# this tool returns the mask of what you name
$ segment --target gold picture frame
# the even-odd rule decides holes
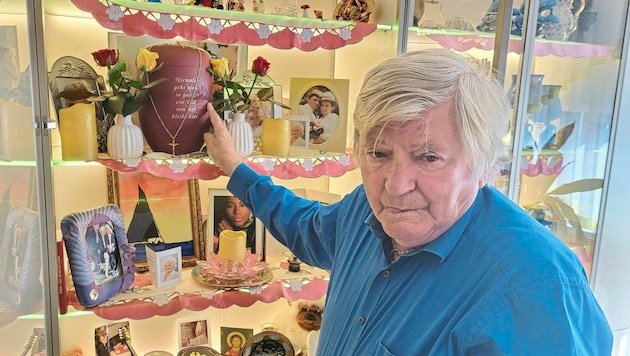
[[[204,238],[200,199],[199,194],[199,185],[197,179],[190,179],[186,181],[176,181],[166,178],[154,176],[146,172],[118,172],[107,168],[108,202],[119,206],[122,213],[129,242],[136,247],[136,257],[134,261],[139,271],[148,271],[145,246],[150,243],[153,250],[158,251],[180,246],[182,250],[182,266],[189,267],[196,265],[196,261],[205,259],[206,242]]]
[[[290,106],[293,110],[292,113],[299,115],[305,115],[304,108],[308,108],[307,99],[312,92],[319,91],[319,96],[323,95],[335,101],[331,116],[324,116],[320,113],[315,113],[311,118],[311,130],[309,143],[308,147],[323,152],[332,152],[345,153],[347,146],[347,128],[349,85],[349,80],[345,79],[301,78],[291,78],[290,85]],[[326,122],[331,117],[337,123],[330,125]],[[319,141],[318,137],[325,136],[324,140]],[[333,128],[329,131],[327,127],[330,126]],[[314,111],[320,110],[318,106]]]

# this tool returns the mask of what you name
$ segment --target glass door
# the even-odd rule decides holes
[[[513,129],[511,140],[513,161],[509,170],[508,195],[572,249],[579,258],[590,276],[597,238],[596,234],[602,203],[602,196],[613,118],[616,91],[621,63],[620,56],[625,24],[626,1],[607,2],[606,6],[590,0],[541,0],[524,2],[513,10],[505,84],[513,103]]]
[[[401,23],[409,24],[406,38],[400,34],[403,51],[431,48],[448,48],[477,58],[504,77],[504,86],[513,105],[511,131],[504,139],[511,149],[512,162],[505,166],[495,185],[550,230],[576,253],[590,274],[594,254],[609,147],[616,91],[621,63],[620,53],[624,35],[627,2],[623,0],[603,3],[590,0],[551,0],[509,1],[487,0],[483,8],[477,2],[456,0],[422,1],[401,1],[401,6],[410,10],[401,12]]]
[[[50,180],[50,165],[41,162],[49,162],[48,123],[48,93],[45,76],[45,64],[43,56],[41,35],[42,30],[41,3],[21,0],[5,0],[0,7],[0,339],[3,349],[2,353],[21,355],[55,354],[55,338],[56,328],[57,298],[44,297],[56,294],[57,268],[54,236],[49,240],[46,213],[49,190],[45,182]]]

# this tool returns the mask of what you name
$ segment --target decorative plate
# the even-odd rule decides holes
[[[263,331],[253,336],[247,340],[241,352],[240,356],[260,356],[264,355],[281,356],[295,356],[292,344],[286,336],[280,333],[273,331]]]
[[[198,265],[192,269],[191,273],[194,280],[204,286],[216,288],[233,288],[255,286],[264,284],[272,280],[273,274],[270,268],[266,268],[260,271],[255,276],[241,278],[231,279],[217,278],[211,274],[202,272],[202,268]]]
[[[191,346],[193,347],[188,347],[180,350],[177,354],[177,356],[221,356],[221,353],[209,347],[205,346]]]

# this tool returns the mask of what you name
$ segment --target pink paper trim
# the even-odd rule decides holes
[[[591,58],[596,57],[610,57],[612,54],[612,48],[607,46],[572,42],[562,42],[537,39],[534,45],[533,51],[535,56],[544,56],[551,55],[563,57],[567,56],[577,58],[587,57]],[[431,34],[427,36],[443,47],[460,51],[466,51],[473,49],[494,50],[494,36],[489,34],[484,35],[471,33],[472,34]],[[518,38],[514,38],[509,40],[508,51],[512,53],[522,54],[522,40]]]
[[[158,3],[140,2],[120,0],[71,0],[77,8],[90,13],[99,24],[108,29],[123,31],[126,35],[137,36],[147,34],[156,38],[166,39],[180,36],[188,40],[196,41],[210,39],[226,44],[240,42],[250,45],[262,45],[266,44],[279,49],[297,48],[307,52],[320,48],[332,50],[360,42],[363,38],[376,30],[376,25],[362,22],[339,21],[299,18],[278,15],[258,14],[213,9],[189,5],[169,5]]]
[[[350,154],[340,154],[335,156],[329,156],[298,158],[283,158],[263,156],[254,156],[242,159],[246,164],[256,171],[261,174],[284,179],[293,179],[298,177],[317,178],[323,176],[338,177],[358,167],[357,162]],[[209,159],[182,159],[182,170],[173,170],[171,160],[141,159],[137,161],[122,161],[110,159],[98,159],[97,162],[107,167],[120,172],[147,172],[158,177],[164,177],[178,181],[183,181],[193,178],[204,180],[213,180],[225,174]]]
[[[266,286],[260,294],[253,294],[236,290],[227,290],[214,295],[210,298],[205,297],[202,292],[215,293],[212,289],[191,293],[180,294],[176,292],[165,305],[159,305],[154,302],[154,298],[131,299],[117,302],[111,305],[96,306],[91,308],[84,308],[79,304],[74,291],[69,292],[69,302],[76,310],[89,310],[98,316],[108,320],[116,320],[127,318],[138,320],[150,318],[156,315],[165,316],[172,315],[182,310],[201,311],[210,307],[223,309],[236,305],[242,307],[248,307],[257,302],[270,303],[282,298],[292,301],[299,299],[317,300],[323,297],[326,293],[329,281],[321,278],[315,278],[302,285],[301,291],[294,291],[290,288],[283,286],[284,280],[277,280]]]

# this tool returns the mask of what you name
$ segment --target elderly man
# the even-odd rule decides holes
[[[320,355],[611,355],[612,333],[603,313],[593,295],[579,260],[562,242],[489,184],[503,159],[504,148],[501,139],[508,129],[509,104],[501,86],[483,75],[475,64],[447,50],[411,52],[383,62],[368,72],[358,96],[354,114],[355,150],[364,182],[337,203],[327,206],[300,198],[243,165],[231,147],[231,139],[218,115],[209,107],[215,131],[204,134],[211,156],[230,177],[228,188],[260,218],[265,226],[302,261],[331,271],[330,280],[318,351]]]

